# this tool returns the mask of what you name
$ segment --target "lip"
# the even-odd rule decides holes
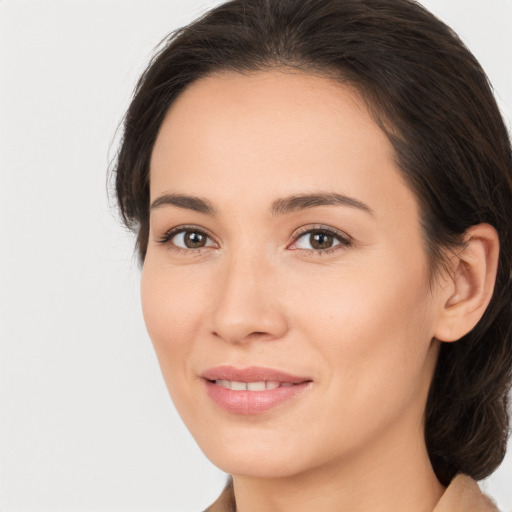
[[[311,381],[312,379],[308,377],[293,375],[289,373],[271,368],[261,367],[249,367],[241,369],[231,366],[219,366],[205,370],[201,377],[207,380],[226,380],[244,382],[275,381],[282,383],[286,383],[297,384],[306,381]]]
[[[218,366],[204,371],[201,376],[204,382],[208,396],[220,407],[232,413],[246,415],[252,415],[262,413],[298,397],[312,384],[312,378],[299,376],[275,369],[262,367],[249,367],[241,369],[231,366]],[[287,386],[259,391],[239,390],[233,390],[214,383],[218,380],[244,382],[248,383],[253,382],[268,381],[277,382]]]

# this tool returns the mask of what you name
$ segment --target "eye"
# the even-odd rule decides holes
[[[189,250],[200,249],[206,247],[216,247],[216,243],[211,239],[209,235],[200,229],[192,228],[185,228],[175,228],[165,233],[158,241],[161,245],[170,244],[175,249]]]
[[[326,253],[348,246],[351,244],[350,238],[335,231],[330,229],[320,228],[309,229],[296,237],[295,240],[289,249],[307,250],[312,251]]]

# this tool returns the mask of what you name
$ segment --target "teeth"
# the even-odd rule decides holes
[[[264,391],[266,388],[265,382],[263,381],[259,382],[253,382],[247,383],[247,390],[252,391]]]
[[[271,390],[276,389],[280,387],[290,387],[294,385],[291,383],[281,383],[277,381],[271,381],[245,382],[241,382],[225,380],[217,380],[214,382],[218,385],[231,390],[238,391],[258,391]]]

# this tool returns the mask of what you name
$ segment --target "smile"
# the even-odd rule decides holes
[[[276,389],[280,387],[290,387],[296,385],[289,382],[268,381],[246,382],[241,382],[226,380],[219,380],[214,381],[215,384],[234,391],[260,391],[271,390]]]
[[[205,384],[207,396],[218,406],[231,413],[245,415],[253,415],[262,413],[298,397],[313,384],[312,379],[297,376],[277,370],[259,367],[240,369],[228,366],[207,369],[201,376]]]

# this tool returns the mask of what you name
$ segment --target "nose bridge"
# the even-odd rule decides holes
[[[286,330],[286,322],[283,312],[279,306],[276,287],[276,270],[268,256],[261,251],[255,251],[254,247],[234,253],[223,262],[224,267],[217,285],[218,289],[213,317],[213,329],[214,333],[227,341],[234,342],[240,342],[247,341],[253,334],[259,337],[274,338],[282,336]]]

